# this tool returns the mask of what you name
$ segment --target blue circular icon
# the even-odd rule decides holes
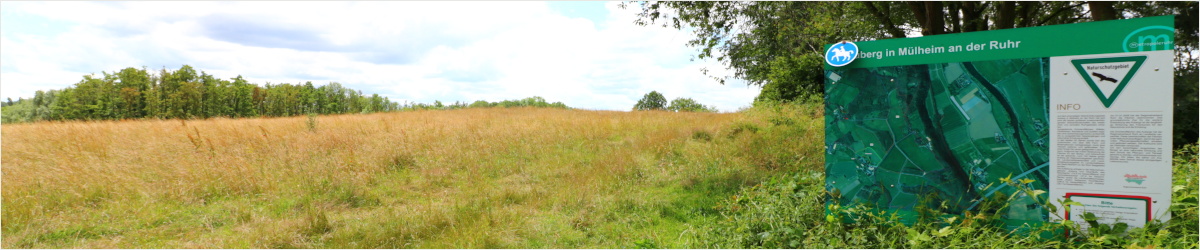
[[[839,67],[847,65],[855,59],[859,51],[858,47],[852,42],[843,41],[835,44],[830,47],[825,54],[825,59],[828,64],[835,67]]]

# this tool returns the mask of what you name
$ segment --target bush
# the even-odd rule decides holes
[[[701,131],[694,131],[692,136],[691,138],[695,140],[708,141],[712,141],[713,137],[711,133],[707,131],[699,130]]]
[[[310,132],[316,132],[317,128],[317,115],[313,113],[311,113],[307,115],[307,119],[306,124]]]
[[[483,100],[478,100],[468,106],[470,108],[484,108],[491,107],[495,106],[493,104]]]
[[[652,91],[644,95],[642,99],[638,101],[635,105],[633,109],[636,111],[641,110],[660,110],[665,109],[667,104],[664,96],[656,91]]]
[[[670,102],[670,105],[666,108],[671,111],[682,112],[716,112],[716,108],[703,105],[690,98],[676,98]]]

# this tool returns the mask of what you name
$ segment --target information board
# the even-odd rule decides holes
[[[1019,193],[1009,203],[1004,215],[1010,225],[1066,219],[1082,221],[1081,212],[1092,212],[1103,223],[1123,222],[1138,227],[1150,220],[1167,220],[1170,203],[1174,16],[1144,18],[871,41],[847,42],[826,45],[826,184],[831,204],[860,205],[896,212],[906,221],[914,220],[919,206],[954,214],[976,209],[985,198],[1013,194],[1018,189],[1003,183],[1000,179],[1017,180],[1023,188],[1046,191],[1041,200],[1069,199],[1083,204],[1053,213],[1034,200]]]

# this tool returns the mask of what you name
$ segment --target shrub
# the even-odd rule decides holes
[[[711,141],[712,139],[712,134],[707,131],[699,130],[701,131],[697,131],[693,132],[692,139],[706,141]]]
[[[752,134],[758,132],[759,127],[753,124],[745,123],[741,123],[733,126],[728,134],[728,138],[733,138],[737,137],[740,133],[747,132]]]
[[[716,112],[716,108],[704,105],[690,98],[676,98],[670,102],[670,105],[666,108],[671,111],[682,112]]]
[[[307,119],[306,123],[307,127],[310,132],[316,132],[317,126],[317,115],[313,113],[311,113],[307,115]]]
[[[635,105],[633,109],[636,110],[661,110],[666,108],[667,103],[665,97],[661,94],[656,91],[652,91],[644,95],[642,99],[638,101]]]

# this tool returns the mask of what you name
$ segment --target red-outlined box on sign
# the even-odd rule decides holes
[[[1090,197],[1103,198],[1114,199],[1137,200],[1141,200],[1145,201],[1146,205],[1146,223],[1150,222],[1152,218],[1152,201],[1151,197],[1145,196],[1125,195],[1107,194],[1085,193],[1066,193],[1064,197],[1069,199],[1075,196]],[[1070,215],[1071,215],[1068,211],[1065,215],[1065,220],[1070,220]]]
[[[1152,201],[1151,197],[1145,196],[1125,195],[1107,194],[1085,193],[1071,193],[1069,192],[1064,195],[1065,198],[1069,199],[1075,196],[1085,197],[1089,197],[1113,199],[1136,200],[1140,200],[1145,201],[1146,205],[1146,223],[1150,222],[1152,218]],[[1071,213],[1068,211],[1065,212],[1064,220],[1070,220]],[[1064,232],[1064,236],[1069,237],[1071,232],[1069,231]]]

